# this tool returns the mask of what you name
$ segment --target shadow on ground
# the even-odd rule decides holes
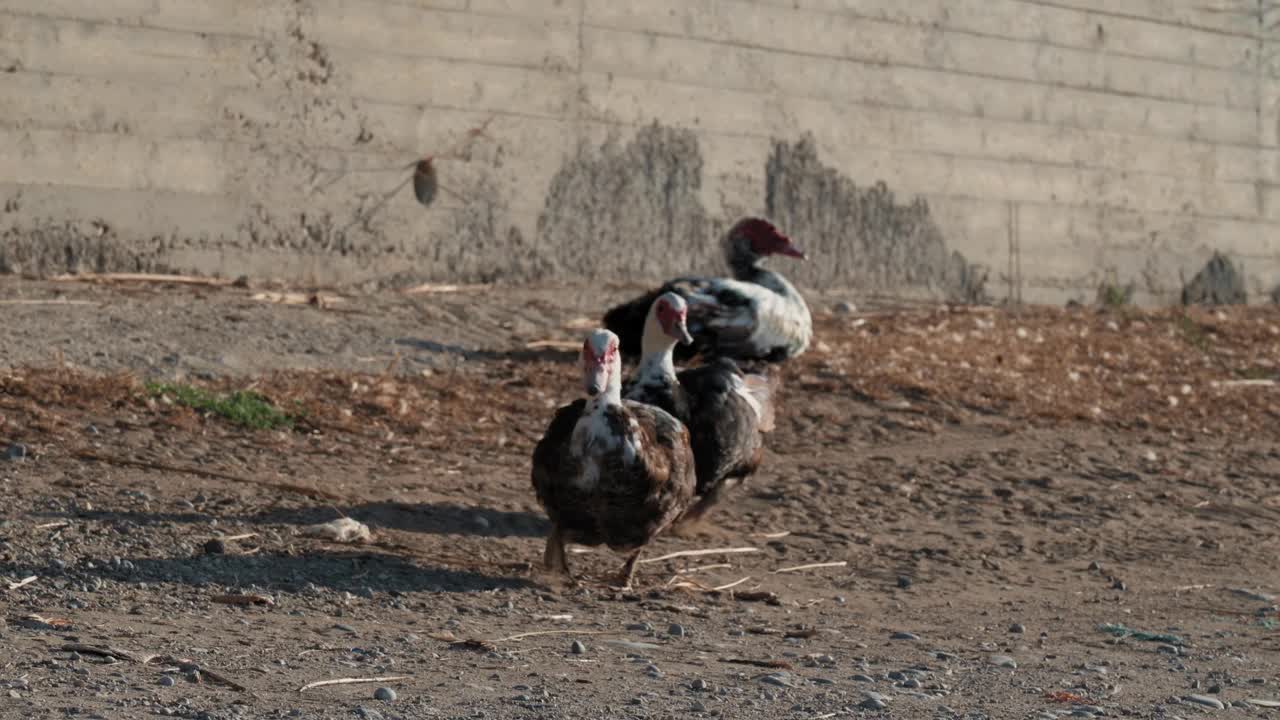
[[[106,509],[75,512],[42,513],[43,518],[79,518],[111,523],[129,522],[141,525],[206,523],[213,517],[224,523],[303,526],[332,521],[341,514],[365,523],[375,530],[384,529],[433,534],[493,537],[545,537],[550,527],[544,516],[532,513],[453,504],[377,502],[343,507],[309,507],[293,509],[274,509],[251,515],[194,510],[181,512],[152,512]]]
[[[430,353],[454,355],[467,360],[502,360],[568,362],[576,358],[577,350],[564,350],[553,348],[516,349],[508,350],[470,349],[455,345],[417,338],[397,338],[395,344]]]
[[[400,557],[382,554],[349,552],[337,553],[309,552],[304,555],[264,553],[249,555],[200,555],[189,557],[150,558],[125,558],[126,562],[72,568],[0,566],[0,572],[21,577],[32,575],[55,577],[65,574],[74,579],[95,577],[129,583],[175,583],[208,588],[218,594],[228,588],[276,592],[304,593],[313,587],[366,595],[370,592],[406,593],[417,592],[471,592],[528,587],[530,583],[522,578],[416,564]]]

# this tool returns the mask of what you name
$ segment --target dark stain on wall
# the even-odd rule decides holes
[[[565,278],[606,278],[614,280],[658,280],[667,275],[720,266],[720,250],[712,235],[712,222],[700,199],[703,161],[696,135],[691,131],[665,127],[655,124],[643,128],[624,146],[611,139],[598,148],[583,147],[554,174],[537,225],[537,246]]]
[[[1248,294],[1242,275],[1228,257],[1216,251],[1207,263],[1183,288],[1181,298],[1184,305],[1198,304],[1213,305],[1246,304]]]
[[[61,221],[48,220],[27,227],[9,229],[0,234],[0,272],[37,277],[48,277],[64,273],[155,272],[169,270],[155,259],[164,252],[164,242],[158,239],[147,242],[134,240],[122,241],[111,227],[100,220],[78,221]]]
[[[814,261],[787,272],[809,287],[850,287],[857,290],[886,293],[910,288],[924,289],[954,302],[984,302],[986,273],[968,262],[959,252],[948,250],[943,234],[931,215],[927,202],[922,197],[902,203],[883,182],[861,187],[834,168],[824,165],[818,158],[813,138],[807,135],[794,144],[776,140],[766,166],[766,215],[804,246]]]

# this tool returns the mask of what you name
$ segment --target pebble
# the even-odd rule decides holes
[[[1007,655],[991,655],[989,659],[990,664],[1000,667],[1016,669],[1017,665],[1015,659]]]
[[[1159,652],[1175,655],[1180,655],[1180,650],[1177,646],[1169,644],[1161,644],[1156,647],[1158,653]]]
[[[1009,628],[1009,632],[1016,634],[1021,634],[1025,632],[1025,627],[1019,623],[1014,623]]]
[[[1261,699],[1255,699],[1251,698],[1246,700],[1247,703],[1255,706],[1267,708],[1280,708],[1280,701]]]
[[[203,549],[206,554],[225,554],[227,549],[224,540],[213,538],[204,543]]]
[[[1223,702],[1215,698],[1203,695],[1198,695],[1194,694],[1183,697],[1186,701],[1208,707],[1219,709],[1225,709]]]
[[[691,689],[697,691],[706,691],[710,689],[710,685],[706,680],[702,679],[695,679],[691,684]]]
[[[903,589],[907,589],[911,587],[913,582],[911,578],[906,576],[901,575],[897,577],[897,587]]]
[[[686,630],[681,624],[671,624],[668,630],[668,635],[675,637],[685,637],[687,634]]]
[[[365,720],[383,720],[383,716],[378,710],[362,707],[357,707],[355,714],[359,717]]]
[[[1097,560],[1091,561],[1087,570],[1096,572],[1101,571],[1101,565]]]
[[[848,314],[856,312],[856,305],[846,301],[842,301],[835,304],[832,309],[833,313],[838,314]]]
[[[858,706],[864,709],[877,710],[886,708],[888,704],[886,697],[878,693],[870,692],[866,692],[863,700]]]
[[[700,701],[693,701],[690,706],[690,711],[695,712],[706,712],[707,708],[705,704]]]
[[[161,676],[158,681],[158,684],[164,687],[172,687],[176,684],[176,680],[170,675],[165,674]]]
[[[906,679],[906,675],[899,671],[892,671],[887,674],[887,679],[894,681],[901,681]]]
[[[894,632],[890,637],[890,639],[897,640],[917,640],[920,638],[913,633],[904,631]]]
[[[571,643],[570,651],[572,654],[581,655],[587,653],[587,647],[581,642],[576,640]]]
[[[920,681],[914,678],[909,678],[902,682],[902,687],[907,688],[913,689],[917,689],[923,687]]]
[[[782,672],[770,673],[760,677],[759,681],[763,683],[780,687],[795,687],[795,683],[789,673]]]
[[[373,694],[374,699],[389,702],[394,702],[397,698],[397,694],[394,689],[387,687],[378,687]]]
[[[648,623],[632,623],[625,626],[625,629],[629,631],[648,632],[653,632],[654,630],[653,626]]]
[[[858,682],[874,682],[874,678],[864,674],[856,674],[852,676],[851,675],[851,679]]]
[[[28,448],[24,444],[18,443],[12,443],[6,448],[5,455],[5,459],[11,461],[23,461],[29,454]]]

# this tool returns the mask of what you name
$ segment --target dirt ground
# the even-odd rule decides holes
[[[636,590],[559,589],[538,571],[546,523],[529,486],[528,457],[554,407],[576,396],[573,346],[589,319],[628,288],[489,288],[417,295],[382,293],[293,306],[254,296],[261,288],[0,281],[0,484],[0,718],[721,718],[952,717],[978,718],[1276,716],[1280,699],[1280,422],[1279,308],[1144,312],[1123,309],[848,308],[815,296],[818,346],[784,369],[782,407],[763,470],[715,514],[716,527],[701,536],[659,538],[647,557],[694,549],[752,548],[644,563]],[[251,431],[154,396],[143,382],[156,379],[259,392],[294,418],[291,428]],[[372,541],[346,545],[306,536],[305,527],[344,516],[369,524]],[[621,562],[604,550],[571,554],[578,573],[601,580]],[[395,680],[299,689],[318,679],[388,677]]]

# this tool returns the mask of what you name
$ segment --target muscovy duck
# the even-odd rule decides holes
[[[694,463],[686,427],[672,416],[657,407],[623,400],[619,340],[614,333],[599,328],[588,335],[580,354],[587,397],[559,408],[533,453],[531,479],[538,499],[553,523],[543,558],[547,569],[571,577],[564,550],[565,542],[591,546],[603,544],[628,556],[621,572],[621,585],[629,586],[642,548],[679,518],[691,503],[695,486]]]
[[[726,257],[733,273],[733,278],[682,277],[668,282],[660,288],[609,310],[604,317],[604,325],[620,337],[623,354],[629,359],[641,355],[645,319],[655,299],[666,292],[676,292],[689,303],[688,329],[694,342],[676,349],[675,360],[682,362],[698,354],[710,359],[721,357],[745,361],[780,362],[799,355],[807,349],[812,335],[812,323],[809,309],[802,296],[782,275],[761,266],[763,260],[772,254],[804,259],[805,255],[792,241],[766,220],[750,217],[736,222],[724,239]]]
[[[624,384],[624,398],[659,407],[684,423],[690,434],[695,465],[697,501],[678,522],[683,525],[692,525],[704,518],[709,510],[721,500],[725,491],[743,482],[759,468],[763,455],[763,434],[773,430],[776,375],[744,374],[733,360],[721,357],[701,366],[676,372],[672,353],[678,344],[692,341],[687,328],[687,305],[681,295],[667,291],[654,301],[644,327],[642,359],[631,380]]]

